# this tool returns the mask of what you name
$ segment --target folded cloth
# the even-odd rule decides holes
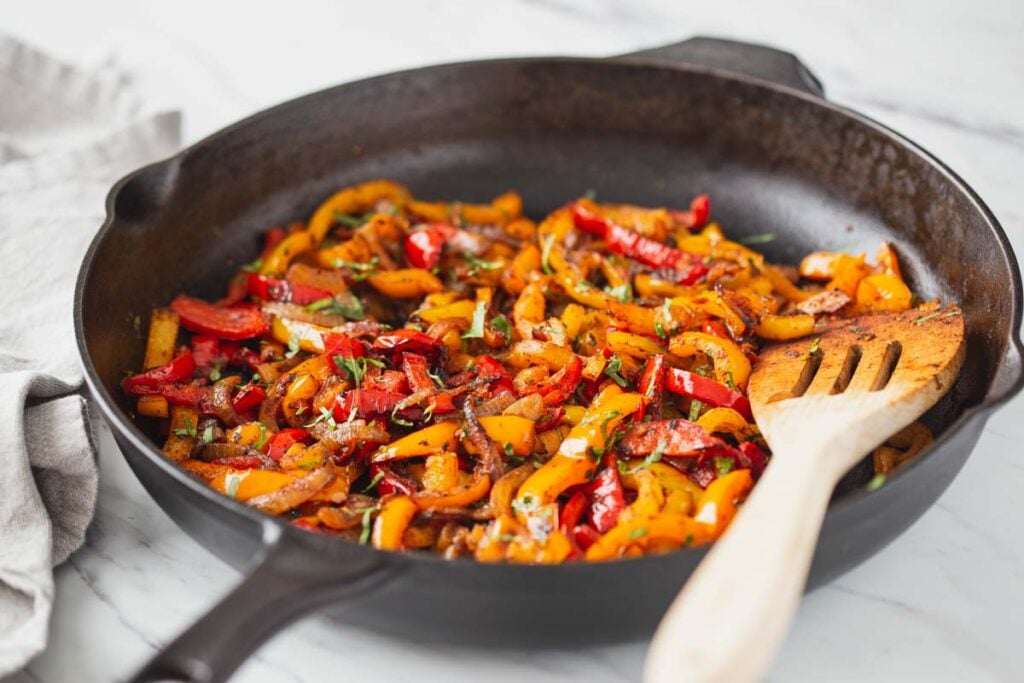
[[[9,37],[0,35],[0,224],[0,384],[0,677],[21,667],[44,648],[54,592],[52,567],[62,562],[82,544],[95,508],[97,489],[96,455],[81,389],[83,380],[73,334],[72,307],[74,284],[84,252],[103,219],[105,196],[113,182],[130,170],[168,154],[179,145],[180,117],[174,112],[147,114],[124,76],[85,72],[61,63]]]

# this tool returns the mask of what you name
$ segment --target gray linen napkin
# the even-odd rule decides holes
[[[112,183],[131,169],[171,153],[179,143],[180,116],[176,113],[146,114],[123,75],[84,72],[61,63],[9,37],[0,35],[0,334],[0,677],[17,669],[44,648],[54,592],[52,569],[80,546],[94,512],[97,489],[97,466],[84,398],[80,395],[82,377],[73,337],[72,306],[74,283],[83,254],[104,216],[104,198]]]

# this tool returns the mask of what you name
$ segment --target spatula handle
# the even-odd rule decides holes
[[[669,608],[658,629],[647,656],[644,679],[646,683],[675,683],[686,681],[743,683],[760,679],[775,657],[798,605],[831,492],[840,474],[813,464],[821,459],[801,457],[792,459],[777,453],[725,535],[720,538]]]

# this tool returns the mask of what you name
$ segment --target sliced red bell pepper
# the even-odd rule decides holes
[[[665,357],[661,354],[656,354],[647,360],[638,385],[638,391],[646,400],[641,405],[637,412],[636,420],[641,422],[650,406],[651,412],[655,418],[660,418],[661,410],[661,399],[665,382]]]
[[[751,441],[745,441],[739,445],[740,458],[738,458],[740,467],[750,469],[752,477],[756,479],[760,477],[768,463],[768,455],[755,443]]]
[[[222,339],[241,340],[259,336],[267,332],[269,326],[267,318],[254,306],[238,306],[227,308],[219,307],[199,299],[180,295],[171,302],[170,307],[179,314],[183,326],[192,332],[211,335]]]
[[[378,496],[384,496],[393,493],[400,493],[406,495],[413,495],[416,490],[414,483],[401,476],[396,473],[385,463],[371,463],[369,469],[369,474],[371,481],[375,481],[379,480],[376,486],[375,491]]]
[[[266,392],[264,388],[258,385],[250,383],[242,386],[232,399],[232,405],[236,412],[244,413],[259,406],[266,397]]]
[[[266,464],[263,458],[253,455],[243,455],[239,456],[233,456],[222,458],[212,461],[213,464],[225,465],[237,469],[256,469],[261,468]]]
[[[549,407],[563,404],[573,395],[582,378],[583,363],[579,356],[573,355],[563,368],[550,377],[536,385],[536,389],[542,396],[544,405]]]
[[[276,462],[281,460],[282,457],[291,446],[297,443],[307,443],[312,441],[312,436],[306,429],[298,428],[286,428],[276,433],[265,445],[265,451],[270,458]]]
[[[127,378],[122,383],[122,387],[125,393],[132,394],[155,393],[144,389],[152,389],[160,385],[178,383],[191,380],[196,368],[196,364],[193,352],[189,349],[183,347],[175,358],[165,365],[150,370]]]
[[[387,352],[409,352],[424,355],[431,355],[439,353],[442,347],[439,341],[422,332],[416,330],[403,328],[378,336],[373,343],[373,348]]]
[[[679,271],[679,283],[688,285],[694,283],[707,272],[707,267],[702,264],[692,255],[654,240],[645,237],[636,232],[616,224],[594,213],[580,203],[575,203],[572,208],[573,223],[579,228],[604,240],[610,250],[633,259],[653,268],[671,268]]]
[[[205,371],[213,368],[221,361],[221,352],[220,341],[215,337],[207,335],[193,335],[191,342],[191,346],[196,365],[199,368]]]
[[[451,394],[445,391],[442,391],[428,399],[427,406],[427,412],[434,415],[447,414],[455,411],[455,407],[454,400]]]
[[[334,296],[330,291],[315,287],[252,273],[248,278],[248,290],[250,294],[264,300],[306,305]]]
[[[602,536],[598,531],[588,524],[580,524],[573,528],[571,538],[582,551],[585,551]]]
[[[666,386],[670,391],[699,400],[703,403],[710,406],[731,408],[739,413],[748,421],[752,422],[753,418],[749,401],[743,394],[720,383],[691,372],[679,369],[669,369],[666,378]]]
[[[396,405],[406,396],[400,393],[375,390],[353,389],[340,394],[336,399],[333,413],[335,420],[342,421],[347,420],[354,409],[357,417],[363,418],[390,415]]]
[[[559,524],[560,528],[566,535],[570,535],[571,531],[576,527],[590,503],[589,495],[585,489],[580,489],[575,492],[563,506],[559,519]]]
[[[429,362],[424,356],[414,353],[407,352],[402,354],[402,369],[408,382],[408,386],[412,392],[416,392],[427,391],[432,389],[439,390],[439,388],[429,374]]]
[[[704,428],[697,424],[684,419],[673,419],[634,423],[619,443],[620,450],[631,457],[646,457],[656,451],[667,457],[704,457],[713,452],[718,454],[720,448],[730,448],[724,441],[708,434]]]
[[[502,362],[489,355],[480,355],[475,358],[474,365],[477,378],[489,381],[492,394],[496,394],[508,391],[513,391],[513,381],[511,375]]]
[[[548,414],[537,421],[535,427],[536,433],[544,432],[558,425],[561,421],[565,414],[565,410],[563,406],[557,406]]]
[[[373,372],[368,371],[364,377],[360,386],[364,389],[381,391],[406,395],[410,392],[410,387],[405,374],[401,372],[393,370],[377,370]]]
[[[605,469],[600,472],[588,488],[591,504],[589,512],[589,519],[594,528],[601,533],[605,533],[615,526],[619,516],[626,506],[623,488],[617,468],[613,461]]]
[[[407,260],[412,267],[430,269],[438,265],[445,242],[449,240],[456,230],[453,226],[442,223],[432,223],[412,231],[406,239],[404,247]]]
[[[161,395],[172,405],[198,407],[205,415],[213,412],[210,404],[212,388],[191,384],[162,384],[154,387],[138,387],[133,393],[143,395]]]
[[[217,301],[215,305],[223,307],[236,305],[244,300],[248,293],[248,277],[244,272],[240,272],[231,279],[224,297]]]
[[[362,341],[340,332],[328,332],[323,335],[326,356],[329,364],[335,374],[343,376],[347,376],[347,370],[336,361],[336,356],[345,359],[363,358],[366,354],[365,346]]]

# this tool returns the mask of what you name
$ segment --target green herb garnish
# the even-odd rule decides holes
[[[265,425],[261,421],[258,426],[260,436],[256,444],[254,444],[255,448],[258,450],[262,449],[266,442],[267,436],[267,430]]]
[[[374,275],[379,264],[379,257],[374,256],[368,264],[348,261],[341,259],[335,259],[333,263],[336,268],[344,268],[353,271],[353,279],[356,281],[362,281]]]
[[[718,476],[723,476],[733,470],[735,466],[734,458],[715,456],[713,460]]]
[[[543,272],[548,275],[553,274],[553,270],[550,265],[549,260],[551,250],[554,244],[555,236],[553,233],[544,238],[542,244],[541,263]]]
[[[493,317],[490,324],[500,333],[507,337],[511,337],[512,326],[504,314]]]
[[[214,439],[213,434],[213,424],[208,424],[203,431],[202,440],[204,444],[208,444],[212,443]]]
[[[692,399],[691,402],[688,417],[689,421],[694,422],[699,419],[700,413],[703,407],[703,403],[697,399]]]
[[[648,534],[648,530],[642,526],[631,531],[628,536],[630,540],[635,540],[643,537]]]
[[[622,360],[617,356],[613,355],[609,360],[604,370],[604,374],[616,382],[619,386],[624,388],[628,386],[628,382],[620,373],[622,366]]]
[[[335,221],[349,227],[357,228],[366,223],[373,214],[372,213],[362,214],[348,214],[335,211],[333,217]]]
[[[668,335],[664,327],[660,321],[656,321],[654,328],[656,333],[658,337],[662,339],[666,339]]]
[[[474,276],[482,270],[495,270],[501,268],[504,264],[500,261],[487,261],[467,252],[462,255],[470,267],[469,275]]]
[[[633,298],[631,286],[627,283],[616,287],[605,287],[604,291],[608,294],[625,303],[630,302]]]
[[[654,450],[639,464],[635,467],[629,470],[628,474],[632,474],[647,468],[651,465],[661,460],[668,443],[663,439],[658,441],[658,442]]]
[[[385,471],[378,471],[377,473],[370,482],[363,490],[362,493],[368,493],[376,487],[385,476]]]
[[[299,353],[300,349],[300,339],[297,333],[293,333],[289,336],[288,350],[284,357],[289,360]]]
[[[186,425],[182,428],[175,428],[173,431],[176,436],[185,437],[197,438],[198,436],[196,427],[189,416],[184,416],[184,423]]]
[[[878,489],[885,483],[886,479],[886,475],[882,473],[878,473],[867,483],[866,488],[870,493]]]
[[[584,198],[591,201],[595,200],[597,195],[595,190],[591,188],[587,190],[583,195],[583,199]]]
[[[362,545],[366,545],[370,539],[372,527],[371,520],[372,522],[372,515],[376,508],[367,508],[363,513],[361,525],[362,525],[362,530],[358,542]]]
[[[369,365],[381,368],[386,367],[382,361],[376,359],[364,357],[354,358],[349,358],[339,355],[335,355],[333,359],[335,366],[346,371],[352,379],[355,387],[359,387],[367,371]]]
[[[478,301],[475,308],[471,325],[469,330],[461,336],[463,339],[482,338],[484,335],[484,329],[486,310],[487,307],[485,301]]]

